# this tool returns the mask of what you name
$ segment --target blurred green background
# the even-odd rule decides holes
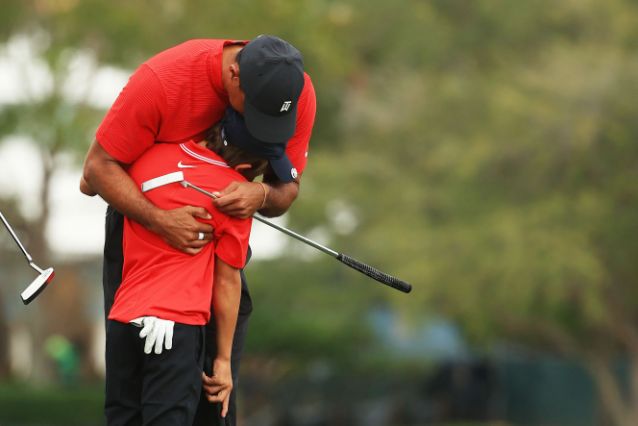
[[[268,0],[223,2],[196,0],[3,0],[0,14],[0,206],[39,264],[54,265],[58,273],[53,285],[33,304],[23,308],[17,294],[34,278],[7,232],[0,231],[0,425],[102,425],[103,358],[101,259],[98,251],[62,252],[59,242],[83,235],[80,223],[73,230],[55,235],[53,216],[59,208],[82,210],[76,202],[56,197],[53,190],[61,170],[75,170],[67,186],[76,191],[81,161],[109,104],[96,101],[97,75],[127,76],[147,57],[190,38],[252,38],[261,33],[277,34],[299,48],[312,78],[319,106],[300,196],[285,218],[286,226],[414,284],[409,296],[387,288],[290,240],[272,256],[258,252],[246,269],[255,305],[240,382],[240,425],[638,425],[638,3],[629,0]],[[3,146],[29,146],[32,161],[21,166],[29,178],[19,178],[12,171],[18,163]],[[34,190],[10,191],[28,180]],[[110,103],[126,80],[117,81]]]

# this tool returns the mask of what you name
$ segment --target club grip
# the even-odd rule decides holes
[[[413,289],[411,285],[403,281],[378,270],[375,268],[361,262],[345,254],[339,253],[336,259],[348,266],[370,277],[379,282],[405,293],[409,293]]]

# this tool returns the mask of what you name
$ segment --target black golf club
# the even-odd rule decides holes
[[[54,269],[50,267],[44,270],[39,267],[34,263],[32,258],[18,238],[10,225],[1,212],[0,213],[0,218],[10,233],[12,237],[24,254],[30,266],[40,274],[37,278],[32,281],[20,295],[23,302],[26,305],[35,299],[53,279],[55,275]]]

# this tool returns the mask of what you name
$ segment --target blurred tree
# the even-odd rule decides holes
[[[391,14],[382,7],[356,8],[355,26],[376,22],[375,33],[352,40],[361,64],[344,100],[342,150],[321,153],[311,163],[302,198],[292,213],[296,223],[336,222],[324,208],[332,199],[356,208],[357,230],[340,237],[334,226],[329,231],[338,246],[357,252],[361,257],[416,284],[410,304],[414,313],[437,311],[455,319],[476,344],[487,344],[502,337],[534,347],[551,349],[582,360],[598,384],[601,400],[616,425],[638,423],[638,339],[635,297],[637,243],[638,190],[634,184],[638,163],[636,114],[638,110],[628,94],[638,90],[635,48],[637,9],[631,2],[539,2],[520,4],[502,1],[456,2],[393,2],[393,10],[409,10],[409,14]],[[631,368],[630,387],[612,373],[616,360],[628,358]],[[403,295],[388,295],[401,311],[407,303]]]
[[[46,89],[27,94],[27,98],[18,103],[6,105],[0,108],[0,131],[4,136],[1,141],[6,140],[6,136],[21,136],[37,145],[40,158],[33,161],[41,164],[40,193],[38,198],[42,201],[39,211],[30,222],[29,227],[32,242],[30,249],[35,258],[46,259],[49,255],[46,241],[44,237],[50,208],[49,199],[51,177],[61,159],[59,155],[71,153],[77,154],[85,149],[86,144],[102,113],[88,103],[87,99],[72,100],[64,93],[68,80],[68,66],[71,59],[68,50],[47,67],[52,79],[50,90]],[[28,72],[24,74],[25,81],[31,77]],[[27,83],[22,86],[28,89],[30,85]]]
[[[23,254],[15,255],[18,249],[10,234],[5,228],[4,223],[0,227],[0,269],[3,271],[0,275],[0,378],[4,378],[8,376],[10,372],[10,361],[9,357],[10,343],[10,330],[7,309],[6,295],[13,295],[16,301],[20,290],[16,283],[16,274],[12,271],[11,267],[17,257]],[[19,235],[24,235],[23,231],[26,225],[18,212],[17,200],[11,199],[0,198],[0,210],[5,218],[10,224],[13,230]]]
[[[22,98],[13,103],[0,107],[0,143],[6,141],[8,136],[20,136],[35,144],[39,156],[31,165],[40,163],[40,173],[33,173],[33,179],[39,179],[39,193],[38,198],[41,202],[35,212],[30,212],[25,229],[29,252],[40,265],[52,265],[51,255],[45,235],[51,208],[50,200],[51,182],[53,174],[65,155],[84,152],[86,144],[102,113],[88,102],[88,91],[83,94],[70,95],[69,86],[77,83],[70,81],[70,68],[78,53],[68,50],[60,51],[58,56],[46,54],[46,34],[34,34],[29,37],[20,36],[20,43],[33,49],[35,56],[25,59],[20,74],[24,80],[18,83],[24,89]],[[46,381],[48,376],[43,357],[42,344],[51,315],[55,316],[57,311],[44,313],[37,307],[32,310],[30,325],[33,336],[34,350],[33,377],[34,381]],[[33,69],[37,64],[44,73],[40,75],[42,85],[33,83]],[[74,304],[75,312],[82,312],[82,307]]]

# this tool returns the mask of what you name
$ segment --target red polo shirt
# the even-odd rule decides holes
[[[108,319],[126,322],[141,316],[155,316],[185,324],[198,325],[206,324],[210,318],[210,310],[214,275],[215,257],[240,270],[245,265],[252,219],[240,219],[224,215],[212,207],[208,197],[192,189],[182,187],[179,183],[173,183],[145,192],[145,196],[155,205],[163,209],[173,209],[184,205],[203,206],[210,212],[212,219],[205,221],[214,227],[214,239],[195,255],[189,255],[171,247],[158,236],[132,220],[125,217],[123,239],[124,265],[122,282],[115,296],[115,300]],[[233,181],[246,181],[243,176],[228,166],[218,155],[191,141],[183,144],[156,144],[142,155],[129,169],[130,176],[139,185],[146,181],[172,172],[183,171],[186,180],[211,192],[221,190]]]
[[[118,161],[129,164],[134,161],[155,142],[168,142],[177,143],[191,140],[201,140],[206,130],[221,119],[230,101],[222,83],[222,54],[224,45],[247,42],[211,39],[199,39],[188,41],[158,54],[140,66],[131,77],[102,122],[96,133],[96,139],[105,150]],[[286,153],[300,175],[305,167],[308,148],[315,117],[316,107],[315,92],[310,78],[306,73],[304,87],[299,100],[295,133],[288,143]]]

